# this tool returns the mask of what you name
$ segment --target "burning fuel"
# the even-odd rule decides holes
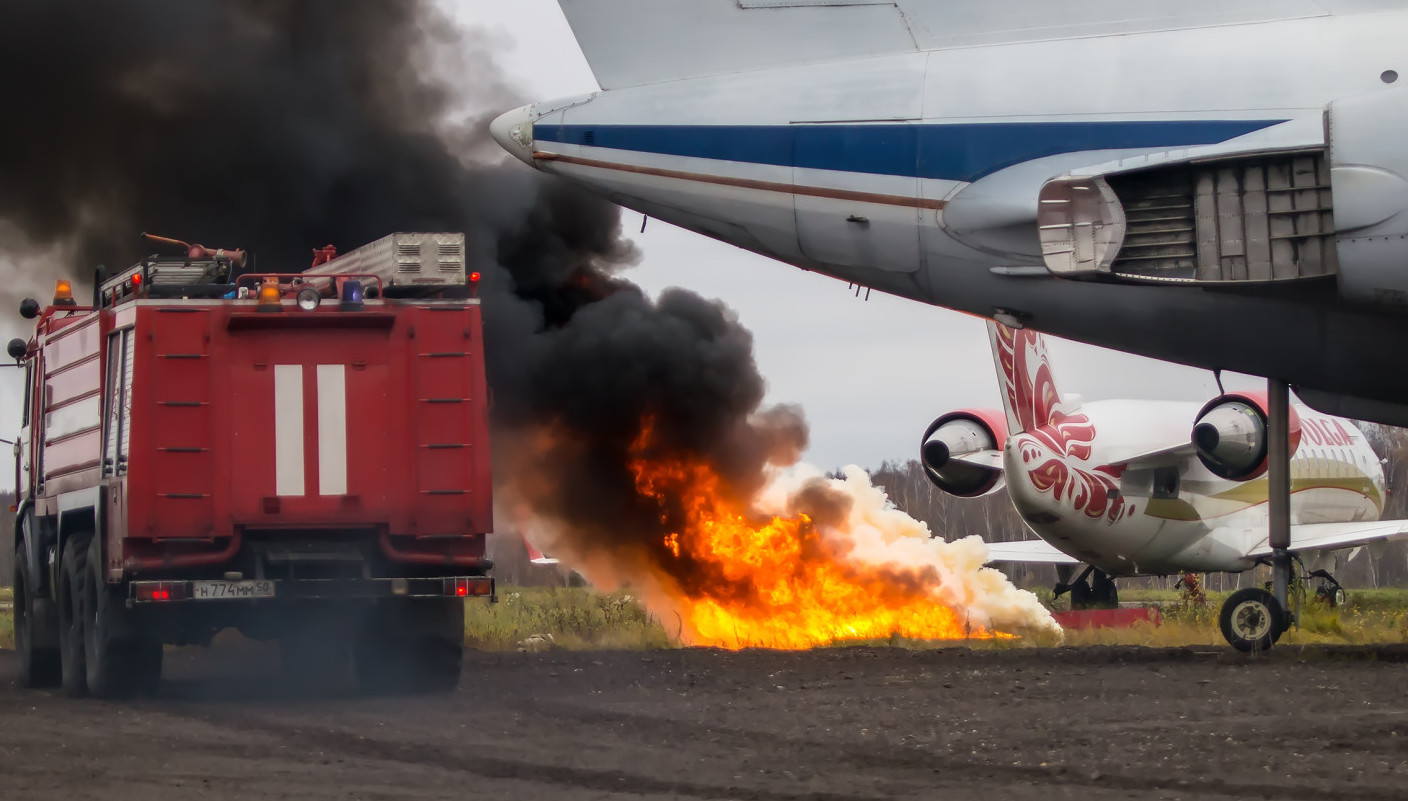
[[[134,0],[120,4],[46,0],[8,0],[0,6],[0,88],[16,110],[0,127],[0,291],[16,291],[36,263],[59,264],[67,276],[84,280],[98,262],[122,266],[151,251],[136,235],[146,229],[252,252],[251,266],[263,272],[306,267],[311,250],[330,243],[345,249],[394,231],[464,230],[471,262],[482,271],[488,372],[495,391],[494,449],[503,527],[511,521],[540,530],[554,549],[602,585],[629,583],[647,593],[658,615],[692,642],[793,647],[847,638],[989,636],[1050,623],[1035,601],[983,567],[979,543],[930,540],[921,525],[894,511],[857,471],[835,480],[793,466],[806,443],[806,425],[798,409],[761,409],[765,386],[753,359],[751,335],[724,306],[679,289],[651,298],[619,275],[640,256],[622,234],[618,209],[506,159],[488,137],[487,120],[523,99],[509,94],[482,36],[457,30],[432,3],[409,0]]]
[[[617,548],[581,547],[582,530],[568,521],[542,521],[531,502],[518,506],[519,520],[574,564],[596,585],[608,589],[628,584],[643,594],[658,619],[678,622],[678,634],[686,643],[727,647],[805,648],[836,642],[899,637],[932,640],[1004,637],[1016,632],[1058,629],[1033,594],[1015,588],[1000,572],[984,567],[987,547],[975,536],[953,542],[932,538],[926,526],[893,507],[860,467],[847,467],[843,477],[826,477],[810,466],[766,467],[764,483],[751,498],[742,499],[725,489],[719,476],[705,462],[660,451],[649,419],[630,450],[629,464],[638,498],[658,512],[645,538],[620,535]]]

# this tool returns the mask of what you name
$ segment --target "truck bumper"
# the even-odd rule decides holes
[[[128,607],[182,603],[226,603],[236,601],[284,602],[306,600],[373,600],[387,598],[428,598],[479,597],[496,601],[494,578],[479,576],[449,576],[445,577],[370,579],[239,580],[229,581],[134,581],[129,584],[127,603]]]

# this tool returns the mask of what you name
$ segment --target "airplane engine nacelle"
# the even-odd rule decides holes
[[[1234,481],[1246,481],[1256,479],[1265,473],[1268,467],[1268,406],[1266,393],[1249,392],[1227,394],[1208,402],[1200,412],[1193,427],[1192,437],[1199,459],[1206,468],[1217,476]],[[1301,434],[1301,423],[1295,410],[1292,406],[1288,409],[1290,434],[1289,454],[1293,456],[1297,450]]]
[[[1001,469],[971,464],[960,460],[963,455],[1002,449],[1007,439],[1006,415],[996,410],[974,409],[955,411],[938,418],[928,427],[922,439],[920,460],[927,477],[940,490],[959,497],[976,497],[997,490],[1003,475]]]
[[[1403,147],[1401,133],[1408,125],[1408,87],[1397,87],[1331,103],[1327,114],[1336,239],[1339,267],[1339,291],[1346,299],[1408,309],[1408,154]]]

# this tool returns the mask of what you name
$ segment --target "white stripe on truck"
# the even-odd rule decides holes
[[[346,374],[344,365],[317,365],[318,458],[319,470],[319,490],[321,495],[347,495],[347,419]]]
[[[282,496],[304,495],[305,491],[303,380],[303,369],[301,365],[274,365],[275,403],[275,444],[276,494]]]

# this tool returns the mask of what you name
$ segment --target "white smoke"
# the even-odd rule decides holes
[[[788,516],[797,506],[797,498],[803,490],[820,482],[829,490],[851,499],[850,511],[840,523],[819,527],[822,534],[839,547],[836,551],[858,564],[916,569],[932,568],[940,578],[934,598],[977,628],[1007,632],[1028,631],[1060,632],[1060,627],[1033,593],[1015,587],[1002,572],[984,566],[988,559],[988,547],[976,534],[952,541],[932,536],[928,526],[895,507],[881,488],[874,486],[866,470],[852,464],[843,470],[844,479],[829,478],[814,466],[802,464],[775,472],[766,488],[759,495],[755,505],[759,513]]]

